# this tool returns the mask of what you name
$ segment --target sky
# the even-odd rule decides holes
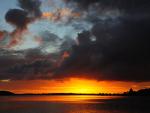
[[[127,0],[125,1],[117,0],[44,0],[1,0],[0,7],[0,76],[0,90],[8,90],[17,93],[54,93],[59,92],[72,93],[96,93],[103,92],[108,93],[112,92],[115,93],[127,91],[128,89],[132,88],[136,90],[144,88],[150,88],[150,52],[149,54],[150,47],[149,43],[150,29],[150,1],[146,0]]]

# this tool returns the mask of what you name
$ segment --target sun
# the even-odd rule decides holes
[[[98,86],[96,82],[91,80],[83,79],[76,78],[72,78],[71,80],[70,78],[70,83],[68,88],[67,89],[68,91],[67,92],[73,93],[88,94],[99,93],[99,87],[96,86]]]

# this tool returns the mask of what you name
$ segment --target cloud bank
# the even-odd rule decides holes
[[[14,80],[19,79],[62,79],[72,77],[79,77],[90,78],[98,80],[109,80],[142,82],[146,81],[150,81],[149,71],[150,65],[150,52],[149,54],[150,46],[149,44],[150,40],[150,7],[149,9],[150,2],[147,0],[127,0],[125,1],[119,0],[62,0],[65,5],[63,6],[75,13],[76,14],[80,14],[78,18],[71,18],[71,22],[67,17],[67,22],[60,19],[59,24],[64,22],[63,26],[68,24],[78,31],[78,35],[77,37],[61,39],[55,34],[46,31],[40,34],[41,40],[39,39],[41,46],[35,49],[32,49],[20,51],[9,51],[1,48],[1,55],[0,60],[2,61],[0,73],[1,72],[0,80],[1,79],[9,78]],[[23,9],[15,9],[9,10],[6,16],[6,20],[12,24],[16,25],[16,29],[25,28],[27,24],[31,23],[30,19],[42,17],[41,13],[40,6],[43,3],[39,1],[29,0],[25,1],[19,0],[19,6]],[[87,24],[91,26],[85,29]],[[2,32],[0,36],[7,34]],[[13,15],[15,18],[12,19]]]

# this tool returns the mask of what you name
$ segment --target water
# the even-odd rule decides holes
[[[0,113],[150,113],[150,97],[131,97],[111,96],[88,96],[80,95],[78,96],[1,96],[0,99]]]

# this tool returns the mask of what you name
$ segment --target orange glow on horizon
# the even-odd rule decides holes
[[[141,89],[144,88],[150,88],[149,83],[150,85],[150,82],[143,82],[139,83],[135,82],[127,82],[109,81],[101,81],[85,79],[77,78],[69,78],[71,79],[57,80],[19,80],[15,81],[7,80],[0,81],[0,90],[6,90],[11,91],[15,93],[86,93],[84,94],[91,93],[121,93],[127,91],[131,88],[132,88],[135,90]]]

